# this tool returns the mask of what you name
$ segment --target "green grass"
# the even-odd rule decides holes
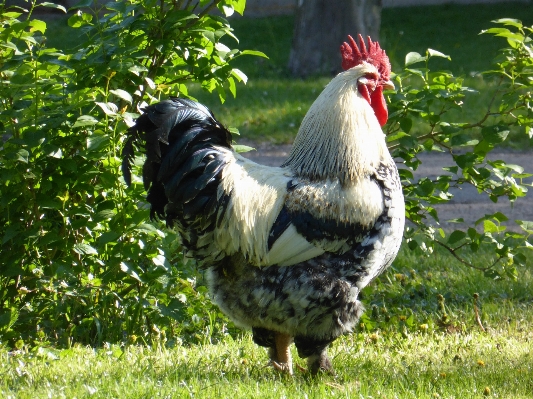
[[[531,398],[533,358],[529,353],[528,334],[520,332],[505,336],[473,332],[463,335],[412,334],[408,337],[391,337],[372,339],[362,333],[340,340],[331,351],[337,368],[337,377],[324,376],[312,380],[298,372],[293,378],[278,374],[266,366],[266,356],[262,350],[256,348],[248,335],[236,340],[228,339],[220,345],[188,348],[156,349],[137,347],[128,348],[124,352],[116,347],[96,351],[86,348],[77,348],[59,353],[59,360],[51,360],[43,356],[12,356],[2,353],[4,381],[0,390],[4,398],[117,398],[326,398],[484,398]]]
[[[166,347],[163,342],[157,347],[132,346],[125,349],[113,345],[97,350],[80,346],[64,350],[36,349],[29,353],[15,353],[0,349],[0,398],[86,397],[99,398],[150,398],[154,397],[245,398],[322,398],[327,397],[356,398],[530,398],[533,391],[533,354],[530,349],[533,338],[533,303],[531,297],[533,277],[530,271],[522,270],[520,281],[494,281],[483,277],[481,273],[452,262],[440,252],[426,258],[403,250],[392,268],[365,290],[363,300],[367,307],[366,327],[335,342],[330,351],[337,374],[313,379],[297,370],[293,378],[282,375],[267,366],[267,356],[265,350],[256,346],[247,332],[227,337],[215,344]],[[475,323],[472,295],[479,292],[480,316],[486,333]],[[448,323],[443,324],[442,312],[438,304],[438,294],[444,297]],[[298,365],[306,365],[292,350]],[[479,263],[490,259],[488,254]]]

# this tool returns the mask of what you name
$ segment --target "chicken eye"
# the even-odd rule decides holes
[[[368,73],[358,79],[358,86],[363,85],[365,86],[367,90],[371,93],[374,92],[378,84],[379,79],[377,75],[372,73]]]

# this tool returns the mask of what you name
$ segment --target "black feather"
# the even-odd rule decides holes
[[[131,167],[135,154],[143,143],[146,159],[143,169],[143,183],[148,192],[147,199],[151,207],[150,213],[152,218],[164,218],[171,227],[177,220],[179,231],[187,231],[189,244],[194,245],[198,238],[198,232],[190,230],[193,225],[197,228],[212,229],[227,206],[228,197],[218,198],[217,189],[221,174],[226,163],[224,155],[218,147],[231,149],[232,134],[217,121],[211,111],[203,105],[187,99],[172,98],[145,108],[133,127],[129,129],[123,150],[122,170],[126,184],[131,184]]]
[[[216,149],[207,148],[198,151],[190,155],[186,162],[173,174],[171,178],[166,181],[165,185],[167,189],[167,195],[174,200],[184,201],[185,196],[189,196],[189,199],[194,197],[195,195],[184,190],[183,185],[184,184],[190,185],[184,181],[190,175],[201,176],[205,168],[207,162],[205,159],[209,154],[216,153]]]
[[[289,226],[291,224],[292,220],[291,216],[287,208],[283,206],[274,223],[269,234],[268,241],[268,247],[269,251],[277,240]]]

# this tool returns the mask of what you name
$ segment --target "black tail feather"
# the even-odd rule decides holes
[[[173,98],[150,106],[146,108],[133,127],[129,129],[129,136],[125,143],[122,153],[122,171],[127,185],[131,184],[131,168],[135,153],[139,151],[140,143],[144,144],[146,159],[143,169],[143,183],[148,192],[147,199],[151,206],[151,218],[158,217],[166,218],[168,224],[172,224],[174,218],[192,220],[195,214],[201,212],[207,207],[208,218],[214,218],[215,210],[222,204],[217,204],[215,179],[217,181],[226,162],[220,152],[215,146],[231,148],[231,133],[217,121],[211,111],[203,105],[187,99]],[[205,225],[206,219],[200,224]]]

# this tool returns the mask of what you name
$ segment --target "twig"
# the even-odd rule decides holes
[[[496,114],[491,112],[491,109],[494,102],[499,91],[497,90],[496,90],[489,103],[486,114],[484,116],[481,120],[476,123],[472,124],[467,124],[462,128],[467,129],[475,127],[481,127],[483,123],[487,120],[489,116],[496,115],[498,114],[496,112]],[[504,76],[500,76],[500,79],[497,85],[498,88],[501,84],[504,78]]]
[[[436,243],[443,247],[447,250],[461,263],[467,266],[480,271],[485,271],[489,270],[495,266],[502,258],[500,257],[493,262],[490,266],[486,267],[478,267],[468,262],[456,254],[456,250],[462,247],[463,245],[457,248],[452,248],[449,246],[438,240],[435,240],[435,244]]]
[[[473,297],[474,301],[474,310],[476,322],[483,332],[487,332],[486,331],[482,323],[480,318],[479,311],[477,303],[479,296],[479,294],[478,293],[474,293]]]

